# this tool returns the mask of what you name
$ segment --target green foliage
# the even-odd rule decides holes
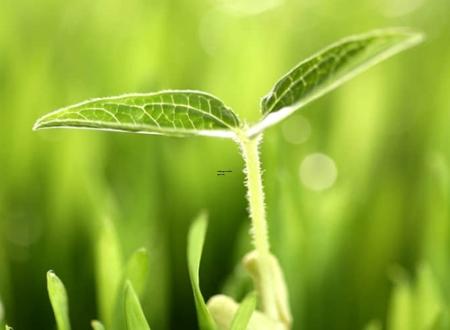
[[[208,308],[212,315],[216,323],[219,330],[230,330],[232,324],[238,313],[244,313],[239,315],[239,319],[243,320],[244,316],[248,311],[248,305],[244,306],[244,310],[239,311],[241,307],[233,298],[220,294],[210,298],[208,302]],[[285,324],[272,319],[262,312],[257,310],[255,310],[251,315],[247,328],[249,330],[284,330],[288,329]]]
[[[207,228],[207,217],[206,213],[201,213],[192,224],[188,236],[187,254],[189,275],[194,296],[200,330],[212,330],[216,329],[214,321],[210,314],[206,305],[200,289],[199,278],[199,273],[201,257]]]
[[[125,298],[124,300],[125,304],[125,310],[127,326],[127,330],[151,330],[146,320],[144,313],[140,304],[139,299],[137,295],[132,286],[131,282],[127,281],[125,285],[125,294],[124,292]]]
[[[258,98],[268,92],[281,74],[314,51],[343,36],[375,27],[397,24],[420,28],[429,37],[424,45],[377,67],[292,115],[265,135],[261,146],[272,247],[285,271],[295,330],[360,329],[374,318],[387,325],[391,287],[387,275],[394,261],[404,267],[412,287],[416,276],[414,265],[424,259],[432,269],[448,307],[449,296],[449,165],[448,92],[450,88],[450,35],[450,1],[299,1],[261,0],[215,1],[129,1],[111,0],[98,2],[80,1],[26,0],[1,2],[0,18],[5,28],[0,29],[0,185],[0,294],[6,311],[4,321],[18,329],[55,329],[54,322],[42,280],[42,270],[53,264],[70,292],[71,324],[74,329],[86,329],[94,316],[102,319],[96,286],[96,267],[97,223],[94,209],[109,212],[100,201],[106,196],[117,212],[113,218],[125,258],[138,246],[148,246],[151,257],[150,284],[140,299],[154,329],[196,329],[195,310],[187,281],[184,237],[189,216],[201,207],[210,210],[206,260],[223,260],[202,265],[201,283],[204,294],[226,282],[237,261],[250,249],[240,170],[242,164],[231,142],[211,139],[173,140],[126,134],[119,135],[63,130],[36,133],[29,130],[36,118],[48,110],[95,96],[118,95],[126,91],[148,92],[174,88],[192,88],[212,91],[251,123],[259,120]],[[298,175],[300,164],[311,152],[323,152],[335,161],[339,179],[327,190],[316,192],[303,185]],[[251,287],[247,280],[235,294],[226,293],[238,302]],[[234,173],[216,178],[215,169],[232,169]],[[251,13],[235,9],[236,5],[250,7]],[[242,241],[237,238],[238,231],[246,236]]]
[[[279,122],[301,107],[330,91],[371,66],[422,41],[422,35],[404,30],[388,29],[351,37],[336,43],[301,63],[284,76],[262,101],[261,106],[264,119],[252,127],[243,126],[233,111],[216,98],[203,92],[175,90],[148,94],[134,94],[90,100],[61,109],[44,116],[36,122],[34,129],[65,127],[83,128],[175,136],[198,135],[233,138],[241,145],[246,167],[251,227],[257,257],[252,272],[262,303],[262,318],[266,317],[289,329],[292,322],[284,276],[276,258],[271,254],[264,205],[264,195],[258,150],[259,134],[269,127]],[[118,291],[125,281],[126,322],[128,327],[148,327],[136,294],[129,280],[135,281],[139,292],[144,286],[147,269],[147,253],[136,253],[131,259],[121,281],[120,272],[122,264],[114,228],[108,224],[99,241],[97,252],[98,278],[101,310],[108,327],[121,328],[122,320],[119,313],[115,312],[122,304]],[[199,284],[199,269],[207,223],[206,215],[202,213],[190,228],[188,240],[188,266],[200,328],[204,330],[216,329],[216,325],[204,301]],[[256,305],[256,298],[249,297],[239,308],[231,325],[232,329],[239,328],[248,323]],[[229,301],[227,311],[233,310],[234,302]],[[223,321],[229,322],[228,315]],[[223,313],[218,309],[218,315]]]
[[[93,320],[91,323],[91,327],[92,325],[93,330],[105,330],[105,328],[101,322],[97,320]]]
[[[232,321],[231,325],[230,330],[239,330],[246,329],[252,315],[256,308],[257,300],[256,294],[257,293],[253,292],[248,294],[245,298],[241,303]]]
[[[107,315],[111,315],[110,325],[109,329],[122,329],[126,328],[131,330],[150,329],[148,325],[141,307],[139,301],[138,295],[134,289],[132,283],[137,286],[138,292],[142,293],[146,285],[148,272],[148,253],[146,249],[141,248],[134,252],[128,261],[127,266],[122,269],[115,269],[121,276],[119,282],[106,281],[99,286],[99,290],[106,290],[103,292],[117,290],[116,294],[107,297],[114,300],[108,304]],[[70,323],[67,292],[61,280],[50,270],[47,274],[48,292],[58,326],[58,330],[70,330]],[[103,231],[101,248],[100,250],[105,252],[105,256],[115,257],[122,253],[118,245],[114,246],[114,231],[110,227]],[[94,330],[104,330],[105,328],[100,321],[94,320],[90,323]],[[105,250],[105,243],[111,243],[110,247],[115,251],[112,254]],[[105,262],[99,272],[107,272],[108,268]],[[126,311],[123,318],[122,311]]]
[[[169,135],[174,136],[199,135],[234,138],[233,130],[239,130],[241,124],[235,113],[214,96],[198,91],[163,91],[150,94],[130,94],[122,96],[95,99],[70,106],[45,115],[36,122],[34,129],[65,127],[85,128],[103,130],[111,130],[140,133]],[[287,117],[295,111],[337,87],[366,69],[422,41],[424,35],[402,29],[385,29],[346,38],[332,45],[302,62],[290,71],[276,83],[271,92],[262,99],[261,108],[263,115],[273,114],[251,128],[248,135],[253,136]]]
[[[136,289],[132,290],[141,296],[144,292],[147,281],[149,267],[148,252],[145,248],[138,249],[131,255],[126,263],[123,262],[123,253],[119,241],[115,227],[109,218],[105,218],[99,232],[96,250],[96,266],[97,288],[98,293],[101,318],[107,329],[122,329],[126,326],[126,321],[122,312],[124,304],[124,288],[128,280]]]
[[[274,114],[261,123],[265,128],[282,120],[314,100],[331,91],[360,73],[380,62],[400,52],[417,44],[423,40],[422,34],[403,29],[385,29],[371,32],[365,34],[348,37],[326,48],[298,64],[277,82],[269,94],[262,99],[261,108],[263,115]]]
[[[112,329],[123,329],[126,325],[126,320],[122,312],[124,304],[126,304],[123,299],[127,296],[123,294],[121,289],[125,287],[125,293],[127,292],[126,288],[129,282],[132,287],[133,294],[136,294],[138,298],[143,295],[147,283],[149,266],[148,253],[145,248],[140,248],[131,255],[125,267],[121,272],[121,279],[118,285],[119,290],[115,300],[113,314],[113,322]]]
[[[98,239],[96,249],[96,272],[98,299],[100,314],[101,318],[108,329],[111,328],[114,321],[114,317],[118,314],[115,311],[120,290],[123,277],[123,267],[122,254],[116,231],[110,219],[105,218]]]
[[[144,94],[130,94],[122,96],[104,98],[91,100],[58,110],[43,117],[36,122],[34,129],[62,127],[73,127],[120,131],[151,134],[159,134],[172,136],[201,135],[225,137],[231,137],[233,133],[229,131],[241,126],[239,120],[235,114],[217,98],[204,92],[192,91],[163,91],[158,93]]]
[[[417,279],[413,282],[405,275],[401,269],[395,273],[395,284],[391,299],[391,305],[389,313],[389,329],[400,330],[406,330],[439,329],[443,330],[450,329],[450,325],[448,322],[448,307],[438,283],[429,266],[422,265],[418,268],[417,275]]]
[[[50,300],[54,313],[58,330],[71,330],[70,324],[69,313],[68,299],[65,287],[61,280],[57,277],[55,273],[50,270],[47,274],[47,287]]]
[[[139,297],[143,294],[147,281],[149,270],[149,258],[148,251],[144,248],[140,248],[133,253],[129,259],[125,271],[124,278],[128,280],[132,283],[133,289]]]

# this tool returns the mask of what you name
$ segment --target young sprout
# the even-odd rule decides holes
[[[375,30],[365,34],[352,36],[339,41],[301,62],[281,78],[261,101],[261,119],[252,125],[241,120],[232,110],[216,97],[205,92],[190,90],[170,90],[145,94],[128,94],[119,96],[93,99],[64,108],[45,115],[36,122],[34,129],[61,128],[77,128],[184,137],[196,135],[232,139],[239,145],[245,164],[247,195],[250,213],[252,238],[255,251],[247,257],[246,262],[254,280],[262,311],[255,311],[256,319],[264,317],[276,324],[275,328],[291,329],[291,321],[288,303],[288,296],[281,269],[275,257],[271,254],[266,216],[259,147],[265,130],[277,124],[314,100],[331,91],[368,68],[396,54],[421,42],[423,38],[422,34],[401,28]],[[217,312],[218,299],[212,300],[209,314],[200,292],[198,282],[198,266],[203,240],[202,236],[206,229],[205,220],[200,219],[191,233],[190,237],[201,242],[191,242],[189,247],[190,271],[201,329],[226,329],[218,323],[218,316],[227,314]],[[234,324],[233,316],[238,307],[231,301],[221,298],[223,310],[233,311],[225,322],[221,319],[221,324]],[[248,320],[247,316],[243,316],[238,319]],[[247,300],[245,304],[251,306],[251,301]],[[254,322],[251,317],[249,327]]]

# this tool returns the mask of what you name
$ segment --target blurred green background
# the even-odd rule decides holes
[[[258,118],[258,102],[270,89],[275,80],[303,58],[343,36],[389,26],[408,26],[424,31],[428,38],[423,44],[375,67],[266,133],[262,153],[272,245],[284,268],[291,294],[294,329],[432,329],[445,329],[448,324],[450,292],[450,194],[449,181],[450,143],[450,4],[449,0],[338,0],[334,1],[260,0],[65,0],[0,0],[0,307],[0,325],[3,318],[16,329],[53,329],[54,322],[46,291],[45,272],[52,268],[63,280],[69,292],[73,329],[88,329],[90,320],[98,316],[95,248],[106,218],[115,225],[124,259],[142,245],[148,248],[150,255],[149,283],[143,300],[145,311],[153,329],[196,329],[195,311],[186,268],[185,248],[188,225],[202,208],[209,211],[210,219],[201,273],[201,286],[206,298],[225,289],[240,298],[240,275],[235,266],[249,248],[248,225],[241,159],[233,142],[203,138],[183,139],[83,131],[30,131],[36,118],[51,110],[89,98],[133,92],[147,92],[165,89],[200,89],[216,94],[249,121]],[[224,177],[216,177],[216,170],[233,170]]]

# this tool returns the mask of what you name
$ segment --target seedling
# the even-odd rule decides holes
[[[301,62],[280,79],[260,103],[261,119],[252,124],[240,119],[236,113],[215,96],[204,92],[191,90],[169,90],[146,94],[128,94],[120,96],[93,99],[67,107],[45,115],[36,122],[34,129],[55,128],[79,128],[183,137],[196,135],[210,137],[231,139],[239,145],[245,166],[247,194],[251,223],[251,232],[254,249],[244,259],[244,263],[253,278],[257,295],[250,294],[240,306],[229,297],[220,295],[212,297],[207,307],[200,292],[198,272],[206,227],[206,217],[202,214],[190,230],[188,252],[189,270],[201,329],[290,329],[292,322],[289,310],[288,295],[282,271],[276,258],[271,252],[266,217],[259,150],[264,132],[314,100],[329,92],[368,68],[398,53],[419,43],[423,38],[421,34],[404,29],[384,29],[343,39]],[[126,321],[140,329],[149,329],[132,287],[127,281],[124,298],[128,302],[130,318]],[[61,329],[66,329],[64,317],[58,320]],[[260,308],[255,311],[257,296]]]

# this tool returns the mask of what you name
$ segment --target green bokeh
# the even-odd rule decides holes
[[[200,138],[182,139],[82,131],[30,131],[36,118],[51,110],[90,98],[133,92],[149,92],[171,88],[204,90],[216,94],[244,118],[257,119],[259,99],[268,92],[275,80],[303,58],[343,36],[389,26],[409,26],[427,33],[426,42],[380,65],[301,111],[301,116],[310,128],[309,138],[299,145],[289,142],[284,125],[267,131],[262,152],[272,244],[286,272],[296,329],[360,329],[374,320],[368,329],[376,329],[378,322],[388,329],[425,329],[433,319],[439,308],[449,308],[450,292],[450,19],[450,1],[442,0],[299,1],[295,0],[97,0],[0,0],[0,237],[0,295],[7,322],[17,329],[53,329],[54,323],[45,283],[46,270],[53,269],[67,286],[73,329],[88,329],[90,320],[101,317],[96,299],[95,249],[105,218],[114,224],[125,259],[140,246],[146,246],[150,255],[149,283],[142,303],[153,329],[196,329],[195,310],[186,267],[186,237],[189,224],[202,208],[211,214],[201,270],[201,286],[206,298],[234,285],[229,278],[242,254],[248,250],[246,203],[241,159],[233,142]],[[306,187],[299,178],[299,166],[308,154],[320,152],[334,159],[339,176],[331,188],[317,192]],[[223,178],[215,175],[219,169],[233,170]]]

